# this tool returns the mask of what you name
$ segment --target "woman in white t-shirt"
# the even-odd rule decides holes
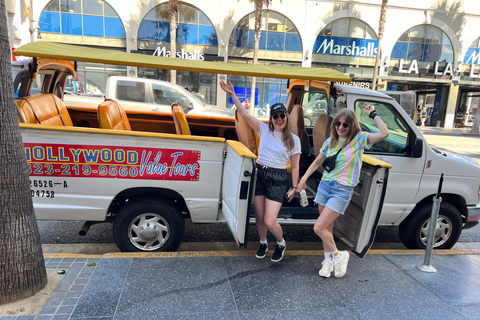
[[[277,240],[277,245],[271,259],[274,263],[280,261],[283,257],[286,246],[281,226],[277,221],[277,217],[284,200],[285,194],[289,202],[295,196],[299,174],[299,165],[301,146],[299,137],[291,133],[289,118],[286,107],[281,103],[277,103],[271,106],[269,121],[268,125],[249,114],[243,107],[236,94],[232,85],[221,81],[219,86],[230,95],[240,115],[260,137],[257,161],[257,181],[255,193],[254,204],[257,230],[260,238],[260,246],[256,254],[256,258],[263,259],[268,250],[267,237],[267,231],[271,232]],[[293,187],[288,190],[287,170],[286,170],[288,162],[291,162]]]

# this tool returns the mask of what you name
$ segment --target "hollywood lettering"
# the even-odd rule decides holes
[[[30,171],[30,176],[63,176],[97,178],[149,179],[164,180],[199,181],[199,169],[200,151],[190,150],[130,147],[123,146],[115,147],[110,146],[47,144],[24,143],[25,152]]]

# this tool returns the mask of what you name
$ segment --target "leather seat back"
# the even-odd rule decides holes
[[[251,152],[258,156],[258,150],[259,138],[255,132],[242,117],[236,109],[235,114],[235,125],[238,141],[245,145]]]
[[[331,126],[333,119],[331,116],[327,115],[320,115],[317,120],[314,126],[313,131],[313,141],[315,153],[315,156],[318,156],[320,149],[323,145],[323,144],[326,140],[326,139],[330,137]]]
[[[68,126],[73,126],[73,124],[67,109],[63,101],[58,97],[52,94],[39,94],[16,99],[18,116],[21,123],[29,123],[49,125]]]
[[[111,99],[107,99],[97,107],[97,115],[100,128],[104,129],[123,130],[127,131],[131,131],[131,127],[125,111],[117,101]]]
[[[303,108],[299,105],[294,105],[289,107],[289,116],[291,125],[291,129],[292,133],[296,135],[300,138],[301,144],[301,148],[302,156],[308,156],[310,152],[310,145],[307,133],[304,125]]]
[[[184,112],[183,107],[178,104],[175,103],[171,105],[172,111],[173,121],[174,119],[176,133],[180,135],[191,135],[191,132]]]

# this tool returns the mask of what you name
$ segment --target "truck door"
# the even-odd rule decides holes
[[[250,215],[250,209],[253,203],[256,173],[255,170],[255,155],[242,144],[237,141],[232,141],[228,140],[226,148],[226,156],[224,164],[221,195],[222,203],[222,212],[228,226],[239,246],[247,247],[248,232]]]
[[[409,125],[413,123],[402,109],[394,106],[394,101],[389,102],[357,96],[349,96],[349,109],[351,104],[356,113],[360,123],[362,131],[373,132],[379,131],[373,119],[370,119],[362,107],[365,102],[373,106],[387,127],[390,133],[389,137],[382,141],[373,145],[370,149],[365,150],[365,153],[392,165],[392,169],[389,174],[390,185],[387,192],[380,225],[392,225],[401,217],[407,207],[413,203],[418,191],[422,175],[424,168],[425,158],[424,154],[418,158],[412,157],[412,152],[416,135]]]
[[[363,164],[359,184],[355,187],[352,199],[344,214],[337,218],[334,224],[334,235],[346,245],[348,249],[356,253],[359,257],[363,258],[370,248],[373,243],[383,205],[387,184],[388,176],[390,165],[369,156],[363,154]]]

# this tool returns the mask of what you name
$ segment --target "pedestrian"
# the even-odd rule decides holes
[[[235,93],[232,84],[221,81],[219,86],[230,95],[240,115],[257,134],[260,138],[256,163],[257,173],[257,178],[254,201],[254,207],[257,229],[260,239],[260,245],[255,257],[263,259],[268,249],[267,234],[269,230],[277,240],[276,248],[270,260],[276,262],[282,260],[286,247],[286,243],[283,237],[283,231],[277,220],[278,214],[285,198],[291,201],[296,193],[299,174],[299,163],[301,151],[301,146],[299,137],[291,133],[289,116],[285,107],[282,103],[272,104],[268,125],[248,113],[243,107]],[[288,189],[287,165],[291,162],[293,185]]]
[[[334,270],[334,276],[339,278],[344,276],[346,272],[350,253],[346,251],[338,251],[333,235],[333,228],[334,222],[339,216],[343,215],[351,199],[355,187],[358,183],[361,169],[363,149],[368,148],[373,144],[385,139],[389,134],[387,127],[378,115],[373,106],[364,103],[363,107],[371,119],[373,119],[380,132],[374,133],[362,132],[357,117],[353,111],[345,108],[338,111],[331,125],[331,136],[324,143],[317,157],[307,170],[297,186],[299,190],[305,189],[307,180],[317,169],[321,165],[325,168],[314,201],[318,206],[319,216],[314,225],[314,231],[321,239],[323,244],[325,257],[319,275],[323,277],[329,277]]]
[[[425,123],[427,116],[427,112],[425,106],[422,107],[421,120],[421,128],[425,128]]]
[[[416,109],[417,120],[416,124],[417,122],[417,125],[421,125],[421,118],[422,106],[420,105],[418,105]]]

